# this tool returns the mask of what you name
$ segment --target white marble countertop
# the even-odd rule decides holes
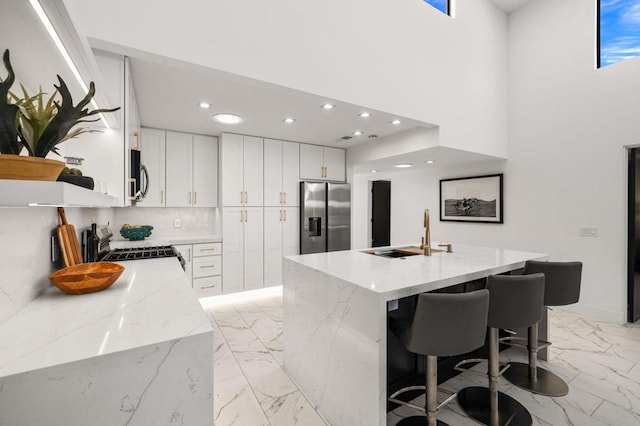
[[[110,288],[100,292],[83,295],[66,295],[53,286],[34,301],[0,324],[0,377],[71,362],[212,331],[211,325],[176,258],[165,258],[122,262],[126,270]]]
[[[418,255],[401,258],[388,258],[365,253],[375,249],[341,251],[290,256],[287,259],[366,289],[380,295],[383,301],[391,300],[438,289],[484,277],[488,274],[496,274],[523,267],[525,260],[542,260],[548,258],[545,254],[495,248],[460,245],[453,243],[453,253],[439,252],[429,256]],[[407,244],[393,247],[406,247],[412,244]],[[374,250],[383,250],[386,248],[378,247]],[[435,241],[431,246],[436,247]]]
[[[221,242],[222,240],[221,236],[216,234],[196,235],[188,235],[169,237],[158,237],[151,235],[151,237],[140,241],[130,241],[122,238],[118,233],[114,237],[110,244],[112,248],[144,247],[145,246],[173,245],[206,243],[217,242]]]

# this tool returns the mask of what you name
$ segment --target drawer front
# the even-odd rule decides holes
[[[220,275],[222,271],[221,268],[221,256],[208,256],[204,257],[197,257],[193,258],[192,267],[192,277],[197,278]]]
[[[216,276],[212,277],[199,278],[193,279],[193,287],[196,292],[199,296],[204,296],[222,294],[222,283],[221,276]]]
[[[218,255],[222,253],[221,247],[221,243],[206,243],[202,244],[193,244],[193,256],[196,257],[207,256]]]

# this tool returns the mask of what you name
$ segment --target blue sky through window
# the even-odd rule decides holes
[[[442,12],[446,14],[448,14],[447,7],[448,0],[424,0],[424,2],[429,4],[431,5]]]
[[[600,66],[602,67],[636,56],[640,56],[640,0],[600,0]]]

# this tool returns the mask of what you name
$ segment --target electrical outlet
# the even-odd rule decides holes
[[[182,225],[181,220],[180,218],[174,218],[174,228],[181,228]]]
[[[585,237],[598,237],[598,228],[596,227],[580,227],[579,230],[579,235]]]

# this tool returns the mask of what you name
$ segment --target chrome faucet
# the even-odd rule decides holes
[[[429,214],[429,210],[425,208],[424,215],[424,219],[425,235],[422,239],[422,242],[419,249],[422,249],[425,256],[431,256],[430,232]]]

